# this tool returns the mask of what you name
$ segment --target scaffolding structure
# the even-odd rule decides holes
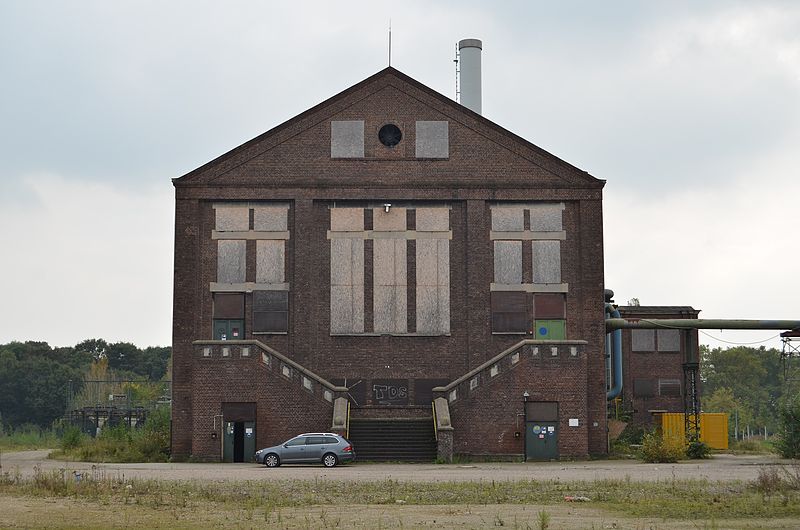
[[[784,332],[780,334],[782,343],[781,357],[785,381],[793,381],[800,380],[800,374],[798,374],[796,366],[797,362],[796,359],[800,358],[800,330],[793,330]]]

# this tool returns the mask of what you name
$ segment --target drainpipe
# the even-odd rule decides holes
[[[606,343],[609,344],[609,335],[611,335],[612,349],[612,371],[614,383],[613,387],[607,391],[607,400],[611,400],[619,396],[622,390],[623,371],[622,354],[622,330],[619,328],[608,334]],[[606,319],[610,315],[612,318],[619,319],[621,314],[613,303],[606,303],[605,306]]]

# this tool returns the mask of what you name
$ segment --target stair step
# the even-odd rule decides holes
[[[357,457],[362,460],[383,461],[401,461],[430,462],[436,459],[437,449],[433,426],[433,418],[373,418],[351,419],[350,424],[349,439],[353,444]]]

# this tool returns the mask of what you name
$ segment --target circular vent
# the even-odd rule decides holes
[[[395,124],[385,124],[379,131],[379,139],[382,144],[390,148],[395,146],[402,140],[402,132]]]

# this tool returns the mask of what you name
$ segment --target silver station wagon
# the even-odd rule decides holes
[[[268,467],[276,467],[285,463],[321,463],[327,467],[333,467],[340,463],[351,462],[355,460],[355,453],[351,443],[343,437],[333,433],[306,433],[295,437],[279,445],[258,450],[255,454],[255,461]]]

